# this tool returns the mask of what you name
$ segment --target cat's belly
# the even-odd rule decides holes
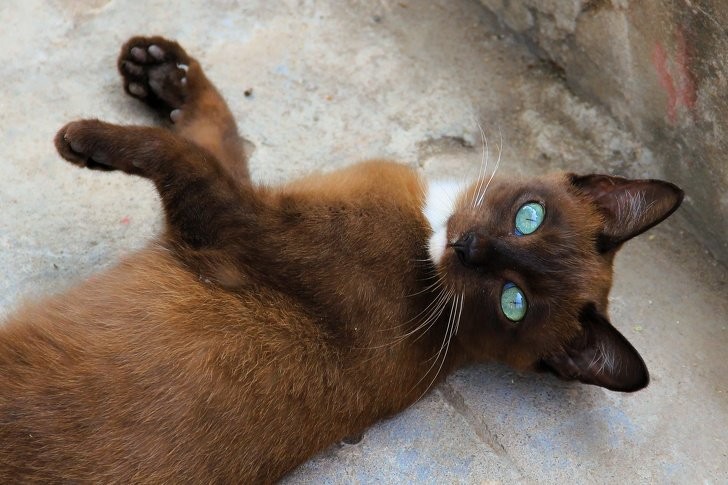
[[[295,303],[274,292],[259,288],[257,292],[234,295],[201,282],[163,251],[153,249],[142,252],[60,296],[16,312],[0,330],[0,448],[5,450],[0,458],[0,481],[5,482],[41,477],[99,481],[175,480],[208,481],[209,473],[243,482],[283,474],[312,454],[348,434],[358,432],[386,413],[397,411],[384,402],[373,403],[371,394],[362,385],[362,368],[344,363],[341,353],[332,350],[317,325]],[[43,469],[25,468],[40,463]]]

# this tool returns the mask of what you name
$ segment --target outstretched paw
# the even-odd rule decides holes
[[[107,150],[99,140],[99,130],[103,129],[105,124],[97,120],[85,120],[66,124],[57,134],[54,141],[58,153],[66,160],[76,165],[91,169],[108,171],[117,169],[111,162],[111,157]]]
[[[195,62],[176,42],[167,40],[161,37],[134,37],[123,46],[118,61],[118,68],[123,78],[124,88],[129,95],[143,101],[161,114],[176,122],[181,118],[183,108],[187,100],[189,90],[187,74],[191,63]]]

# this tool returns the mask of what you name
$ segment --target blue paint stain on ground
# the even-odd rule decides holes
[[[286,78],[290,78],[290,70],[286,64],[282,63],[277,65],[274,69],[274,72]]]
[[[599,454],[626,446],[639,446],[642,440],[638,428],[626,413],[617,408],[609,406],[594,408],[578,413],[550,428],[542,429],[535,433],[530,445],[534,452],[546,457],[550,457],[545,464],[551,467],[562,469],[572,467],[581,462],[590,460]]]
[[[670,480],[676,478],[676,475],[683,473],[684,467],[683,463],[675,462],[669,462],[667,463],[662,463],[662,470],[666,479]]]
[[[295,81],[287,64],[284,62],[276,65],[273,71],[276,74],[282,77],[286,80],[285,83],[285,93],[292,93],[291,85]]]
[[[6,142],[10,140],[13,140],[17,135],[18,131],[19,130],[13,127],[5,127],[4,131],[3,132],[3,137],[5,141]]]

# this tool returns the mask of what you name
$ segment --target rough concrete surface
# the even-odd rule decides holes
[[[56,156],[51,141],[56,130],[69,120],[89,116],[122,123],[154,123],[142,106],[122,93],[114,62],[122,41],[134,34],[159,34],[176,38],[198,58],[229,101],[242,131],[257,146],[251,163],[254,179],[276,182],[313,170],[331,170],[365,157],[386,156],[420,168],[430,177],[465,177],[477,174],[482,150],[477,121],[483,125],[495,153],[502,136],[502,162],[497,176],[541,174],[552,170],[615,172],[627,169],[640,176],[660,176],[653,153],[601,110],[574,97],[561,80],[514,39],[501,34],[492,15],[477,0],[402,1],[192,1],[172,7],[166,2],[8,0],[0,3],[0,135],[0,272],[0,313],[9,312],[23,298],[61,289],[118,260],[120,255],[139,247],[159,228],[159,203],[149,183],[119,174],[100,174],[76,169]],[[358,444],[338,444],[292,473],[286,483],[664,482],[721,483],[728,481],[728,274],[697,241],[681,213],[627,245],[617,259],[611,310],[612,321],[641,351],[653,376],[649,388],[630,396],[487,365],[461,370],[407,411],[370,429]]]
[[[728,140],[725,131],[728,121],[728,5],[725,0],[481,0],[498,18],[501,24],[517,35],[538,55],[554,63],[571,89],[582,97],[602,104],[625,126],[629,127],[654,154],[652,171],[659,170],[684,188],[687,194],[683,209],[700,240],[723,264],[728,264]],[[640,170],[627,166],[620,170],[625,175],[637,176]]]

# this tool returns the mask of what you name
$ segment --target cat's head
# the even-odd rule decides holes
[[[500,360],[520,369],[547,370],[564,379],[575,380],[620,391],[635,391],[648,385],[649,374],[639,353],[610,323],[607,311],[614,255],[624,242],[664,220],[680,205],[684,193],[673,184],[655,180],[633,180],[603,175],[560,174],[544,178],[521,181],[493,180],[485,190],[486,181],[479,181],[465,190],[451,184],[434,183],[429,187],[425,212],[433,230],[428,249],[446,289],[453,293],[460,322],[455,338],[474,360]]]

